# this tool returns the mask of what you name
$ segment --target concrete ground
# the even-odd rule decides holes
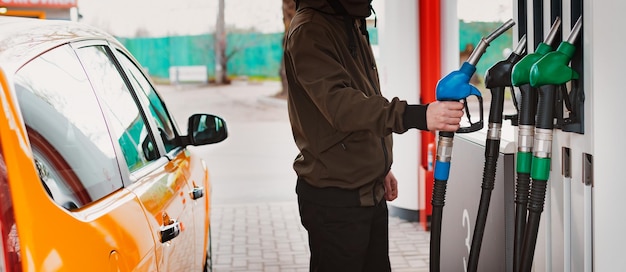
[[[286,101],[272,97],[281,89],[277,82],[234,82],[228,86],[196,85],[175,86],[165,85],[157,86],[175,117],[181,130],[185,132],[187,117],[194,113],[212,113],[225,119],[229,133],[228,139],[218,144],[198,148],[202,153],[209,167],[212,183],[212,243],[214,272],[241,271],[308,271],[309,255],[306,232],[300,223],[294,187],[296,178],[291,165],[297,151],[291,135],[288,119]],[[417,222],[409,222],[390,216],[390,256],[393,272],[409,271],[414,272],[428,271],[429,234]]]

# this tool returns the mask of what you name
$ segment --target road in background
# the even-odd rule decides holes
[[[297,152],[292,136],[288,120],[286,101],[272,97],[280,90],[279,82],[250,83],[244,82],[236,82],[225,86],[214,86],[200,85],[177,86],[163,85],[157,87],[164,97],[181,130],[185,130],[187,126],[187,118],[193,113],[209,113],[225,118],[229,137],[222,143],[199,147],[208,164],[213,187],[213,203],[228,204],[295,201],[295,173],[292,168],[292,162]]]

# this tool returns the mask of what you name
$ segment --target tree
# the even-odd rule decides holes
[[[283,38],[283,43],[285,39],[292,19],[295,15],[296,10],[295,9],[295,0],[283,0],[282,8],[283,14],[283,21],[285,30]],[[286,97],[288,94],[288,87],[284,63],[284,58],[281,62],[280,70],[279,72],[282,84],[282,90],[276,96],[282,97]]]
[[[227,58],[225,53],[226,49],[226,33],[225,29],[224,6],[224,0],[219,0],[218,9],[218,13],[216,25],[215,40],[215,61],[216,65],[215,74],[216,72],[215,80],[216,84],[225,84],[229,83],[227,76]]]

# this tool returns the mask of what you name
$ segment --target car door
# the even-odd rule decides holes
[[[188,252],[188,259],[193,255],[195,271],[200,271],[205,257],[206,250],[210,244],[209,220],[210,190],[208,167],[195,153],[182,146],[178,132],[176,124],[168,111],[165,103],[158,94],[146,75],[133,59],[129,53],[119,48],[115,48],[114,52],[135,93],[146,109],[147,118],[152,120],[157,128],[157,132],[164,144],[166,155],[180,167],[179,173],[184,175],[190,189],[189,195],[193,201],[192,206],[195,235],[194,240],[195,245],[193,251]],[[187,226],[193,222],[187,222]]]
[[[21,67],[12,77],[12,83],[30,145],[24,152],[32,152],[33,165],[21,165],[22,171],[12,174],[11,189],[19,237],[14,238],[27,256],[21,256],[27,270],[32,271],[124,271],[155,271],[157,262],[154,250],[155,244],[139,198],[123,186],[126,178],[120,171],[116,148],[109,133],[108,126],[89,81],[75,53],[69,45],[62,45],[41,54]]]
[[[155,240],[157,264],[160,271],[193,271],[201,260],[196,260],[195,251],[195,234],[193,202],[189,193],[193,190],[188,184],[185,171],[188,167],[189,159],[182,148],[168,143],[163,139],[174,139],[173,123],[168,124],[165,132],[161,130],[152,116],[145,102],[145,96],[140,92],[135,92],[130,80],[121,68],[110,47],[105,44],[81,43],[75,45],[77,53],[99,97],[103,110],[108,118],[111,129],[123,153],[126,167],[122,167],[122,173],[128,173],[130,180],[126,187],[137,195],[144,208]],[[104,78],[103,73],[112,75]],[[168,157],[168,149],[173,156]]]

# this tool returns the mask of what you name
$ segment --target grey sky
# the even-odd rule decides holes
[[[218,0],[183,0],[179,1],[163,0],[79,0],[79,13],[84,16],[82,21],[99,27],[117,36],[132,37],[139,31],[147,32],[151,36],[183,35],[213,32],[215,28]],[[239,28],[253,28],[262,32],[283,32],[282,13],[282,0],[225,0],[225,24]],[[458,11],[459,17],[467,21],[483,20],[488,21],[505,21],[512,17],[511,0],[458,0]],[[384,1],[397,1],[395,0],[374,0],[373,4],[378,16],[384,16]]]

